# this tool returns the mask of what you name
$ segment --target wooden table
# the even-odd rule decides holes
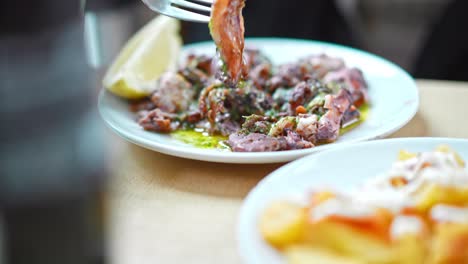
[[[237,252],[235,234],[238,212],[244,197],[262,178],[282,164],[258,165],[231,165],[188,160],[169,156],[144,149],[126,142],[109,132],[112,144],[112,153],[109,163],[112,172],[109,180],[108,227],[108,243],[111,263],[118,264],[193,263],[241,263]],[[421,102],[419,111],[412,121],[391,137],[406,137],[427,136],[468,138],[468,83],[419,80],[418,85],[420,89]]]

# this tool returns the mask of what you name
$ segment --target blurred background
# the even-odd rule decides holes
[[[468,67],[465,62],[468,58],[468,36],[459,30],[468,25],[468,18],[464,15],[468,10],[468,2],[459,0],[316,0],[312,1],[302,0],[285,1],[277,0],[248,0],[244,12],[246,37],[280,37],[299,38],[331,42],[351,46],[377,54],[396,63],[408,71],[416,78],[422,78],[452,80],[468,80]],[[100,59],[105,65],[114,56],[128,36],[155,15],[138,0],[88,0],[87,10],[98,18],[97,29],[100,41]],[[206,24],[184,23],[182,33],[185,43],[211,40]]]
[[[106,161],[111,151],[107,143],[108,134],[97,114],[96,103],[103,72],[127,39],[144,24],[155,15],[138,0],[37,0],[33,1],[1,1],[0,16],[0,114],[2,122],[0,135],[0,263],[106,263],[105,232],[105,182],[107,175]],[[468,81],[468,35],[464,31],[468,23],[468,2],[460,0],[260,0],[248,0],[244,13],[247,37],[269,36],[299,38],[332,42],[359,48],[378,54],[402,66],[417,78],[423,78]],[[184,23],[182,32],[185,43],[209,40],[207,24]]]

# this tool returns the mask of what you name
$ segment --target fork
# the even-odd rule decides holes
[[[206,5],[212,5],[214,0],[193,0],[189,1],[185,0],[142,0],[149,8],[161,14],[183,20],[195,22],[207,23],[210,21],[210,17],[211,7]],[[194,11],[200,11],[206,14],[201,14]]]

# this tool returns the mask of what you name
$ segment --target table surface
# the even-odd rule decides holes
[[[251,165],[233,165],[195,161],[169,156],[148,150],[126,142],[108,131],[112,153],[109,158],[109,166],[111,173],[109,181],[108,222],[108,239],[110,262],[117,264],[191,263],[241,263],[237,251],[235,233],[239,210],[243,200],[250,190],[264,177],[283,164]],[[422,80],[417,80],[421,98],[419,111],[413,120],[390,137],[414,137],[427,136],[468,138],[468,83]]]

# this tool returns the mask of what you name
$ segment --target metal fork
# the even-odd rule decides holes
[[[142,0],[149,8],[161,14],[183,20],[195,22],[207,23],[210,21],[210,17],[211,7],[206,6],[208,5],[212,5],[214,0],[193,0],[189,1],[185,0]],[[200,11],[206,14],[201,14],[194,11]],[[207,4],[203,5],[199,3]]]

